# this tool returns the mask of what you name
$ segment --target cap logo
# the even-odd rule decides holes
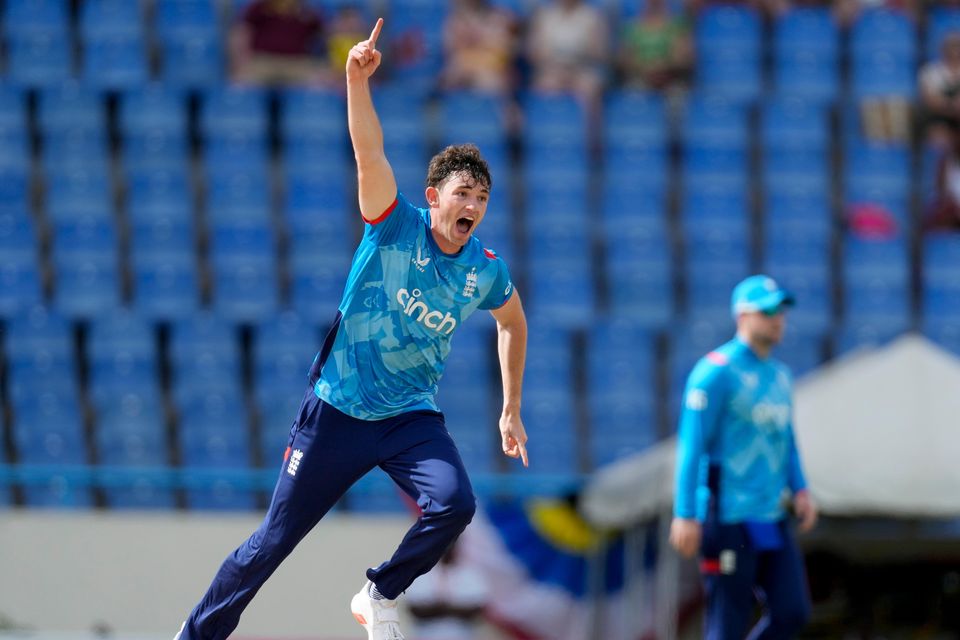
[[[763,287],[769,292],[774,292],[778,290],[778,286],[776,282],[770,278],[766,278],[763,283]]]

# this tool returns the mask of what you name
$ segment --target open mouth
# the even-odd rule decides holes
[[[461,217],[456,221],[457,230],[461,233],[465,234],[469,233],[473,226],[475,222],[473,218],[467,217]]]

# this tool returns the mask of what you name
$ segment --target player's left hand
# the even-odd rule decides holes
[[[816,524],[818,517],[818,513],[816,505],[809,491],[805,489],[796,493],[793,498],[794,502],[794,510],[799,520],[799,528],[801,532],[806,533],[813,529]]]
[[[505,413],[501,415],[499,424],[502,440],[502,449],[505,455],[514,458],[520,458],[525,468],[529,466],[526,448],[527,437],[524,426],[520,417],[518,414],[507,414]]]

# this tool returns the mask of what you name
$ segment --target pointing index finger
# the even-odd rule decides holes
[[[371,33],[370,37],[368,41],[371,47],[375,47],[376,43],[381,31],[383,23],[383,18],[378,18],[378,19]]]

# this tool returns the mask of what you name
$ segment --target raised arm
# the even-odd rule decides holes
[[[373,104],[369,82],[370,78],[380,65],[381,53],[376,48],[376,43],[383,25],[383,19],[379,18],[369,38],[356,44],[349,53],[346,64],[348,126],[357,166],[359,202],[361,214],[366,221],[373,221],[380,217],[393,203],[397,195],[397,188],[393,171],[385,155],[382,129]]]
[[[525,316],[518,292],[514,291],[509,300],[499,308],[491,311],[497,323],[499,357],[503,389],[503,408],[499,424],[502,440],[502,449],[506,456],[521,459],[525,467],[529,465],[526,448],[527,436],[520,416],[522,381],[526,355],[527,329]]]

